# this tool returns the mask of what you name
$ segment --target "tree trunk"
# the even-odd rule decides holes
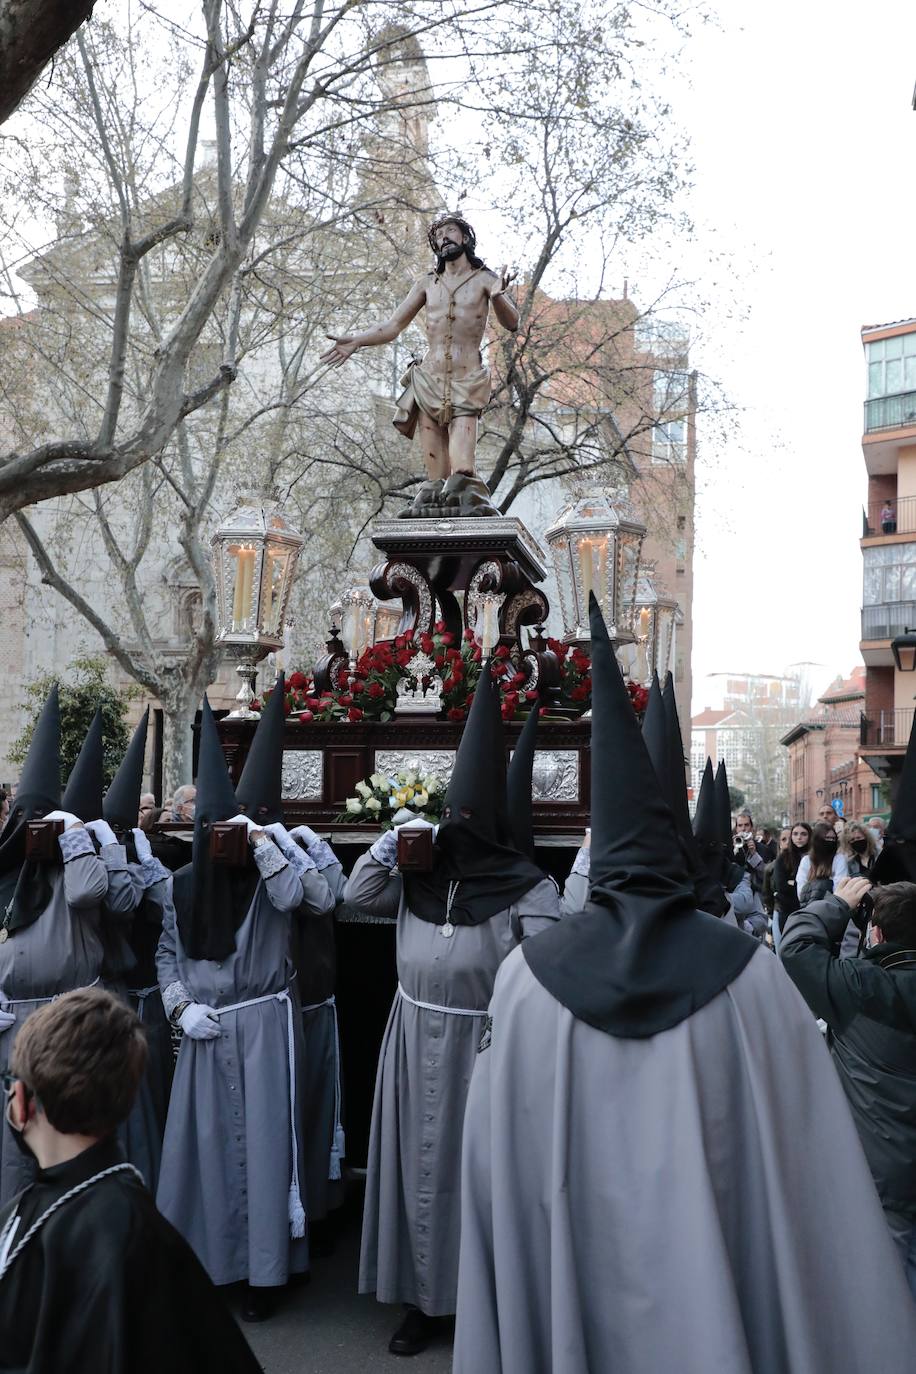
[[[96,0],[0,0],[0,125],[12,114],[56,52],[91,14]]]
[[[198,702],[198,696],[189,692],[183,692],[162,700],[164,733],[163,744],[163,798],[171,796],[176,788],[193,781],[193,763],[192,730]]]

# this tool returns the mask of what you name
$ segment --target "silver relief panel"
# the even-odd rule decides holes
[[[321,801],[323,794],[323,752],[319,750],[308,750],[298,751],[284,751],[282,766],[282,796],[284,800],[295,801]]]
[[[433,775],[442,786],[446,785],[451,775],[455,758],[455,750],[377,750],[375,754],[375,764],[374,771],[383,774],[387,777],[393,777],[402,772],[417,772],[426,776]]]
[[[555,751],[536,751],[532,774],[532,794],[534,801],[575,803],[579,801],[579,756],[577,750],[559,750]]]

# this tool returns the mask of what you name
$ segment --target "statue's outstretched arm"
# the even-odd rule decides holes
[[[425,285],[422,280],[416,282],[409,293],[388,320],[363,332],[341,336],[325,335],[333,341],[333,345],[319,360],[337,368],[359,348],[380,345],[391,341],[398,336],[417,315],[425,303]]]

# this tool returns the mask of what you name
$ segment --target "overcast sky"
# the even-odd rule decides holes
[[[689,49],[692,92],[676,97],[693,137],[697,173],[693,207],[703,242],[732,253],[748,315],[737,324],[722,320],[718,346],[696,361],[722,380],[740,411],[737,443],[707,481],[701,469],[695,574],[694,710],[716,701],[707,673],[734,669],[777,672],[799,659],[822,663],[822,683],[858,662],[861,554],[858,545],[866,478],[861,446],[864,367],[859,332],[862,325],[915,316],[914,249],[916,238],[916,115],[911,104],[916,72],[916,6],[909,0],[880,0],[847,8],[818,0],[723,0],[723,27],[702,32]]]

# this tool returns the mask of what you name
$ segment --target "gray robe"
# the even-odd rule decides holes
[[[761,948],[729,987],[680,1025],[645,1040],[616,1039],[577,1020],[537,982],[519,951],[503,964],[493,992],[491,1042],[477,1057],[465,1120],[462,1184],[462,1234],[454,1374],[809,1374],[860,1374],[871,1369],[903,1374],[916,1363],[916,1315],[837,1076],[813,1019],[778,962]]]
[[[0,1069],[7,1069],[12,1044],[20,1026],[39,1007],[64,992],[93,984],[98,979],[102,961],[102,946],[100,936],[100,907],[108,888],[107,850],[121,847],[107,845],[98,856],[87,831],[78,827],[59,836],[65,860],[62,868],[52,868],[48,874],[52,891],[48,905],[35,921],[0,944],[0,990],[9,1001],[0,1002],[4,1010],[14,1013],[15,1023],[0,1034]],[[34,1168],[8,1138],[8,1129],[4,1124],[0,1133],[0,1207],[30,1183]]]
[[[155,1195],[158,1185],[164,1134],[174,1065],[170,1029],[158,984],[154,982],[155,970],[147,966],[148,952],[127,976],[126,997],[144,1025],[148,1047],[147,1067],[133,1107],[122,1129],[121,1138],[127,1159],[139,1169],[147,1186]],[[154,858],[143,864],[129,865],[134,885],[134,923],[130,943],[135,954],[146,950],[156,935],[147,914],[140,915],[135,911],[143,900],[159,914],[161,930],[167,911],[172,911],[172,875]],[[141,920],[147,928],[141,931],[137,928]]]
[[[157,1206],[190,1244],[216,1284],[246,1281],[254,1286],[284,1285],[290,1273],[308,1270],[307,1240],[290,1238],[288,1202],[292,1163],[287,1003],[273,998],[222,1017],[219,1038],[204,1041],[183,1037],[175,1071],[163,1146]],[[236,934],[236,950],[222,962],[190,959],[182,947],[172,907],[166,909],[157,958],[159,981],[166,1013],[186,999],[218,1008],[285,990],[291,982],[290,914],[302,901],[301,879],[272,842],[252,850],[261,875],[249,910]],[[297,1174],[303,1200],[306,1205],[300,1127],[303,1055],[301,1019],[295,1002],[293,1024],[296,1071]]]
[[[409,1302],[431,1316],[455,1312],[459,1248],[461,1133],[467,1092],[497,968],[522,939],[548,927],[560,915],[556,887],[547,879],[533,887],[516,905],[475,926],[457,926],[451,939],[442,937],[439,926],[414,916],[405,905],[401,880],[367,854],[359,859],[346,888],[346,901],[376,914],[397,913],[397,960],[399,983],[410,998],[472,1011],[470,1016],[423,1009],[396,995],[380,1053],[370,1137],[359,1278],[359,1292],[374,1292],[381,1303]]]

